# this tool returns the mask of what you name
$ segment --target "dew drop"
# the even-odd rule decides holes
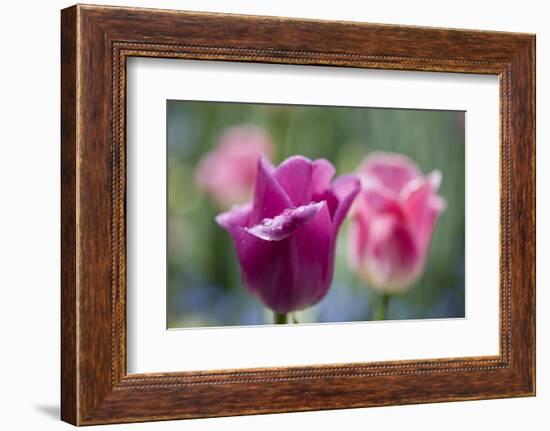
[[[262,220],[262,224],[265,226],[270,226],[273,222],[273,220],[268,218],[266,218]]]

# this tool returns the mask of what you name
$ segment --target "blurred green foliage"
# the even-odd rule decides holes
[[[354,171],[359,163],[371,151],[389,151],[405,154],[418,163],[425,174],[439,168],[443,175],[440,193],[447,201],[447,207],[436,225],[424,274],[415,285],[402,295],[391,297],[387,319],[414,319],[464,317],[465,181],[464,112],[393,109],[273,105],[177,101],[167,101],[168,190],[168,327],[216,326],[272,323],[272,314],[244,290],[241,282],[239,267],[230,236],[214,222],[214,217],[221,211],[213,201],[198,189],[194,180],[194,171],[200,159],[213,148],[220,133],[226,128],[241,124],[251,124],[262,127],[269,133],[275,145],[274,163],[278,164],[289,156],[299,153],[312,159],[324,157],[333,162],[339,174]],[[339,234],[334,280],[329,294],[317,305],[296,315],[299,323],[370,320],[381,297],[359,281],[348,268],[346,254],[346,223]]]

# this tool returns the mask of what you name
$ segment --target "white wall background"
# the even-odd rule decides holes
[[[59,221],[60,217],[59,202],[59,9],[72,4],[66,0],[3,2],[0,18],[2,57],[0,68],[0,263],[0,326],[1,330],[0,367],[0,428],[5,429],[70,429],[70,426],[58,421],[59,397]],[[538,357],[537,398],[531,398],[272,415],[98,427],[94,429],[172,430],[343,429],[463,430],[486,428],[502,430],[547,429],[550,419],[550,321],[549,317],[550,295],[546,289],[550,284],[550,272],[544,265],[550,258],[550,230],[544,221],[550,218],[550,170],[542,168],[550,163],[550,151],[547,146],[550,130],[547,120],[550,116],[550,29],[544,1],[494,1],[464,0],[452,2],[430,1],[405,1],[365,2],[350,0],[331,2],[287,0],[192,0],[170,1],[136,0],[111,2],[106,0],[100,3],[137,6],[387,23],[527,32],[537,33],[537,56],[538,226],[537,353]]]

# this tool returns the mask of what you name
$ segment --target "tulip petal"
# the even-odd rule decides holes
[[[248,290],[256,296],[269,308],[279,313],[286,313],[312,305],[324,296],[330,285],[330,278],[332,274],[332,265],[330,260],[331,236],[331,220],[325,203],[321,201],[313,219],[297,228],[292,235],[277,241],[263,239],[253,234],[250,229],[238,228],[235,231],[234,241],[241,266],[244,284]]]
[[[362,263],[362,257],[364,256],[369,237],[368,236],[368,224],[364,223],[363,218],[354,216],[348,228],[347,235],[347,253],[348,263],[353,271],[359,271]]]
[[[282,258],[286,253],[288,249],[289,243],[288,239],[281,241],[266,241],[255,236],[244,228],[237,228],[234,232],[233,238],[237,254],[241,268],[243,283],[246,289],[274,311],[282,312],[282,310],[275,302],[272,298],[276,298],[276,289],[280,284],[280,280],[282,273],[278,269]]]
[[[348,249],[348,259],[352,269],[356,270],[359,269],[369,240],[369,222],[372,214],[369,210],[367,202],[364,195],[364,191],[361,191],[356,198],[353,204],[351,216],[351,222],[348,228],[348,237],[347,241]]]
[[[417,236],[421,250],[424,250],[427,254],[427,250],[436,220],[445,207],[445,203],[444,199],[436,195],[434,187],[439,184],[434,184],[433,177],[429,177],[424,179],[417,184],[415,189],[410,189],[406,199],[405,204],[407,212],[410,218],[411,225],[415,227],[415,232]]]
[[[229,211],[222,213],[215,217],[216,222],[222,227],[226,229],[232,235],[236,228],[241,227],[247,226],[248,222],[252,209],[252,204],[246,204],[244,205],[236,205],[232,207]]]
[[[333,219],[333,229],[334,235],[336,235],[340,226],[347,214],[353,202],[360,190],[360,182],[357,177],[350,175],[342,175],[334,180],[331,187],[331,191],[338,201],[338,204],[334,212]]]
[[[362,202],[365,207],[362,212],[363,217],[375,214],[379,214],[390,213],[397,217],[401,220],[405,220],[405,214],[403,211],[403,207],[402,203],[398,198],[391,194],[387,193],[384,189],[366,188],[361,193]]]
[[[382,215],[374,218],[371,222],[369,228],[369,239],[364,267],[368,274],[366,276],[375,287],[383,287],[386,292],[396,292],[409,285],[416,279],[423,264],[414,236],[407,226],[392,215]]]
[[[281,163],[274,173],[275,178],[288,195],[294,206],[298,206],[306,204],[311,201],[312,191],[312,178],[313,166],[310,160],[302,156],[292,156]]]
[[[366,177],[370,180],[375,179],[384,187],[396,194],[398,194],[405,184],[422,174],[417,165],[404,155],[391,153],[376,152],[369,155],[362,163],[358,171],[362,177]]]
[[[441,171],[437,170],[435,170],[429,174],[427,178],[430,183],[431,183],[433,192],[435,193],[439,190],[441,183],[442,179],[442,175]]]
[[[293,206],[289,197],[285,191],[274,177],[275,169],[269,160],[264,157],[260,157],[258,164],[256,184],[254,195],[253,206],[249,221],[249,225],[257,224],[265,218],[271,218],[281,213],[285,209]]]
[[[386,192],[385,189],[375,188],[366,188],[361,190],[354,202],[352,218],[348,234],[349,255],[351,266],[356,269],[362,264],[362,260],[365,255],[370,239],[369,233],[371,220],[380,215],[389,215],[402,222],[406,222],[406,216],[402,208],[402,203],[390,193]]]
[[[333,165],[328,160],[324,159],[318,159],[313,162],[312,183],[312,193],[314,201],[316,195],[322,195],[326,189],[330,188],[330,182],[333,177],[335,173],[335,169]]]
[[[324,202],[319,202],[292,209],[286,209],[280,214],[273,218],[265,218],[259,223],[249,228],[245,228],[249,233],[261,239],[268,241],[279,241],[289,236],[297,229],[304,224],[310,222],[317,214],[323,206]]]
[[[315,304],[324,297],[330,287],[333,275],[334,265],[333,255],[335,242],[333,235],[333,225],[327,205],[324,203],[313,220],[296,231],[292,238],[292,244],[293,250],[289,258],[292,268],[295,288],[291,293],[292,304],[298,309],[303,309]]]

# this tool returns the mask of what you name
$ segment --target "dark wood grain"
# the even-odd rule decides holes
[[[199,417],[329,409],[535,395],[535,152],[534,131],[535,39],[534,35],[245,16],[93,6],[75,6],[62,11],[62,405],[62,419],[76,425]],[[125,253],[126,58],[137,56],[370,68],[493,74],[500,77],[501,132],[500,355],[493,357],[440,358],[431,360],[257,369],[126,375],[125,324],[126,266]]]
[[[61,19],[61,253],[62,257],[61,276],[61,312],[62,316],[61,325],[61,416],[63,420],[72,423],[78,423],[77,407],[78,403],[77,388],[77,339],[76,258],[76,211],[76,126],[77,122],[76,113],[76,65],[77,61],[76,42],[76,8],[71,8],[63,12]]]

